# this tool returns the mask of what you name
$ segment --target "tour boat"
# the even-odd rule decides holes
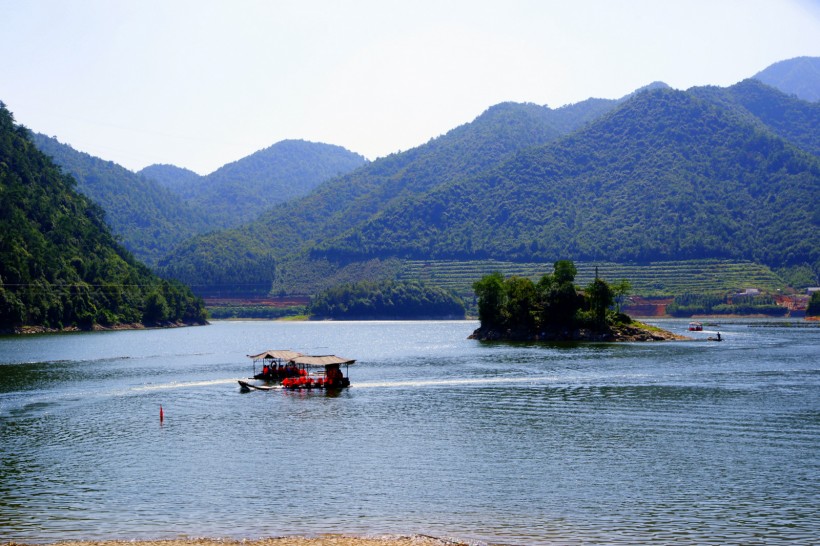
[[[272,390],[280,387],[269,385],[273,382],[281,384],[281,388],[290,389],[338,389],[348,387],[350,383],[347,372],[349,367],[355,360],[332,355],[321,355],[317,356],[307,355],[289,350],[271,350],[255,355],[247,355],[254,361],[254,371],[253,380],[263,380],[268,384],[262,385],[255,384],[245,380],[237,380],[243,392],[251,390]],[[261,365],[261,371],[257,374],[257,364]],[[342,372],[342,364],[346,368]]]
[[[688,327],[689,331],[701,331],[703,330],[703,326],[700,322],[692,321],[694,322],[690,322]]]

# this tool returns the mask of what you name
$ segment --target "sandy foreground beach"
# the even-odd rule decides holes
[[[143,541],[70,541],[51,543],[55,546],[455,546],[468,546],[469,543],[423,535],[389,535],[363,536],[339,534],[327,534],[312,536],[275,537],[253,540],[238,540],[199,538]],[[3,546],[28,546],[23,543],[7,542]]]

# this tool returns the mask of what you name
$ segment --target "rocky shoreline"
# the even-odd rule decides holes
[[[619,324],[610,326],[604,330],[596,330],[584,328],[552,330],[536,333],[525,331],[513,331],[509,330],[505,332],[488,328],[478,328],[467,338],[483,341],[536,341],[559,342],[637,342],[660,341],[687,340],[691,338],[638,322],[633,322],[629,324]]]
[[[6,329],[0,329],[0,335],[23,335],[34,334],[57,333],[79,332],[86,331],[104,331],[137,330],[175,328],[194,326],[201,326],[210,324],[206,321],[205,323],[178,321],[180,322],[170,322],[148,326],[142,323],[128,323],[114,324],[106,326],[98,324],[94,324],[91,328],[81,328],[77,326],[71,326],[60,328],[56,328],[41,326],[22,326]]]

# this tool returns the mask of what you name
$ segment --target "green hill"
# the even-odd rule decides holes
[[[702,259],[746,259],[774,266],[795,265],[806,262],[820,265],[820,248],[816,236],[819,220],[815,202],[820,188],[820,162],[764,127],[736,115],[734,111],[686,92],[663,90],[642,93],[589,127],[551,145],[521,153],[512,160],[476,178],[458,180],[385,209],[364,224],[314,249],[312,254],[343,262],[380,257],[459,259],[552,260],[558,256],[580,261],[603,260],[619,262]],[[820,125],[816,110],[809,124]]]
[[[820,135],[816,123],[820,116],[820,103],[811,103],[791,97],[755,79],[749,79],[727,88],[712,87],[694,88],[689,91],[699,97],[719,104],[734,111],[738,116],[743,116],[748,123],[759,123],[787,141],[820,158]]]
[[[360,282],[336,286],[319,293],[312,299],[308,311],[313,319],[359,320],[404,320],[427,319],[463,319],[465,315],[464,303],[453,294],[437,286],[428,286],[416,280],[404,281],[387,280],[379,282]]]
[[[0,330],[7,331],[27,326],[51,328],[109,326],[125,323],[156,325],[180,322],[204,323],[204,311],[201,301],[182,285],[157,278],[117,243],[104,221],[103,209],[75,190],[76,182],[35,146],[30,133],[25,127],[15,125],[12,114],[0,102],[0,254]]]
[[[489,109],[471,123],[461,126],[415,149],[381,158],[347,175],[323,184],[306,196],[276,207],[265,213],[256,221],[242,227],[195,239],[170,254],[159,263],[163,275],[181,279],[205,292],[210,277],[226,278],[222,271],[208,271],[209,266],[218,269],[235,255],[257,255],[263,248],[280,262],[299,255],[298,261],[304,260],[303,253],[318,241],[330,237],[368,219],[390,203],[409,195],[422,193],[461,176],[479,173],[523,149],[554,140],[561,134],[549,124],[551,109],[530,104],[503,103]],[[231,254],[219,257],[214,255],[214,247],[230,249]],[[237,240],[248,242],[246,246],[236,245]]]
[[[755,82],[744,82],[728,89],[695,89],[685,92],[655,87],[613,104],[608,112],[590,123],[578,116],[569,135],[555,128],[556,110],[530,105],[502,104],[488,110],[473,122],[413,150],[384,158],[319,188],[307,196],[271,211],[240,231],[212,236],[247,240],[249,247],[232,247],[238,253],[252,255],[265,249],[278,262],[271,279],[277,291],[295,290],[284,278],[293,279],[303,291],[314,281],[319,289],[351,267],[396,272],[390,260],[495,260],[550,263],[559,257],[580,262],[648,262],[694,260],[746,261],[779,268],[807,264],[820,273],[816,196],[820,187],[820,163],[815,155],[817,134],[809,129],[820,125],[817,107]],[[200,285],[210,273],[189,265],[212,253],[215,239],[201,239],[161,261],[163,273]]]
[[[34,133],[34,144],[78,181],[78,190],[100,204],[106,212],[106,219],[125,247],[141,260],[152,267],[176,246],[198,234],[247,222],[269,207],[306,193],[325,180],[352,170],[366,162],[364,158],[337,146],[296,141],[284,141],[224,167],[205,177],[188,170],[169,165],[154,165],[135,173],[116,164],[79,151],[50,137]]]
[[[41,134],[33,134],[33,141],[39,150],[48,155],[67,173],[77,179],[77,190],[91,198],[105,210],[107,222],[126,248],[142,261],[150,266],[154,266],[159,258],[183,241],[205,231],[208,227],[202,212],[186,203],[176,194],[151,179],[134,173],[116,164],[73,149],[68,145]]]
[[[166,168],[159,173],[186,202],[203,211],[212,229],[236,226],[249,222],[264,211],[276,205],[305,195],[325,181],[348,173],[366,164],[366,159],[339,146],[296,140],[285,140],[222,167],[212,173],[197,180],[183,172],[173,173]],[[150,167],[143,171],[149,174],[158,172]]]
[[[781,61],[770,66],[755,75],[754,78],[761,81],[786,93],[811,102],[820,101],[820,57],[800,57],[792,59]]]
[[[144,168],[136,173],[144,177],[155,181],[177,195],[185,195],[192,191],[188,188],[202,182],[203,177],[193,171],[172,165],[164,164],[155,164]]]

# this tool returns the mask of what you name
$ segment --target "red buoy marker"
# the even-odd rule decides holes
[[[160,404],[160,411],[159,413],[160,423],[163,423],[164,419],[164,415],[162,406]]]

